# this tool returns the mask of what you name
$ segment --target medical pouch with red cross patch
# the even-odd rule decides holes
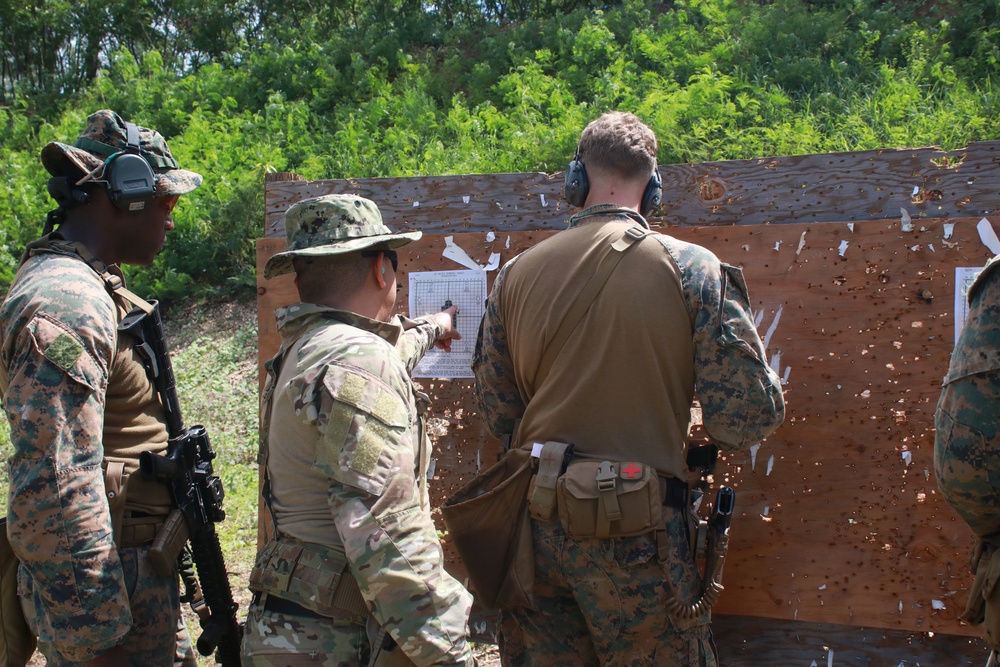
[[[559,518],[568,536],[608,538],[639,535],[663,528],[662,512],[663,494],[660,481],[653,467],[636,462],[618,462],[583,460],[573,460],[557,482],[556,493]]]

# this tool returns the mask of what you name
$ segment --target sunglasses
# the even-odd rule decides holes
[[[361,254],[364,257],[375,257],[382,254],[390,260],[394,272],[398,272],[398,256],[396,251],[385,249],[383,250],[372,250],[362,251]]]

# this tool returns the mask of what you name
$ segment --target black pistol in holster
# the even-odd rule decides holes
[[[694,620],[709,611],[718,601],[723,591],[722,574],[729,543],[729,533],[735,502],[735,492],[731,487],[723,486],[718,490],[708,521],[699,521],[697,526],[692,526],[692,554],[696,559],[703,549],[705,563],[700,594],[696,600],[690,603],[683,603],[675,594],[668,604],[668,612],[684,620]],[[697,507],[708,484],[707,478],[714,472],[719,450],[715,444],[689,448],[687,461],[690,472],[698,474],[698,479],[693,483],[691,500]],[[697,515],[692,507],[692,514]]]
[[[158,301],[152,300],[150,313],[137,306],[119,324],[119,331],[135,337],[140,343],[134,348],[143,359],[164,410],[169,440],[165,456],[146,451],[140,454],[140,471],[146,480],[160,480],[168,487],[174,507],[150,549],[150,562],[161,577],[171,574],[181,558],[181,573],[186,571],[185,588],[199,588],[205,605],[193,604],[203,631],[197,642],[198,653],[206,657],[217,650],[216,660],[224,667],[237,667],[241,664],[240,647],[242,633],[215,525],[226,517],[222,505],[224,491],[220,479],[213,474],[212,460],[216,457],[203,426],[186,427],[182,419],[175,379],[163,330]],[[197,574],[197,581],[189,581],[190,567],[184,568],[183,558],[187,541]]]

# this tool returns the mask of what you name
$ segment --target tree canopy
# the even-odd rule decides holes
[[[446,0],[439,2],[360,0],[211,0],[0,0],[0,157],[11,172],[0,186],[0,289],[11,281],[22,247],[38,233],[50,207],[38,153],[48,140],[73,141],[90,112],[104,107],[164,133],[181,165],[206,175],[205,185],[182,199],[167,247],[152,266],[129,274],[137,289],[166,298],[195,290],[216,290],[253,283],[253,240],[263,235],[263,179],[269,171],[293,171],[312,179],[563,170],[582,127],[604,110],[631,110],[650,124],[661,140],[661,164],[924,145],[952,148],[998,137],[998,73],[1000,26],[997,2],[982,0],[889,3],[876,0],[701,0],[596,2],[560,0]]]

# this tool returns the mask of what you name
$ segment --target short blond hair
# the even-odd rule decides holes
[[[626,112],[608,112],[588,124],[581,134],[578,149],[579,160],[589,168],[608,171],[630,180],[643,180],[649,178],[656,166],[656,158],[658,147],[657,140],[652,130],[633,114]]]

